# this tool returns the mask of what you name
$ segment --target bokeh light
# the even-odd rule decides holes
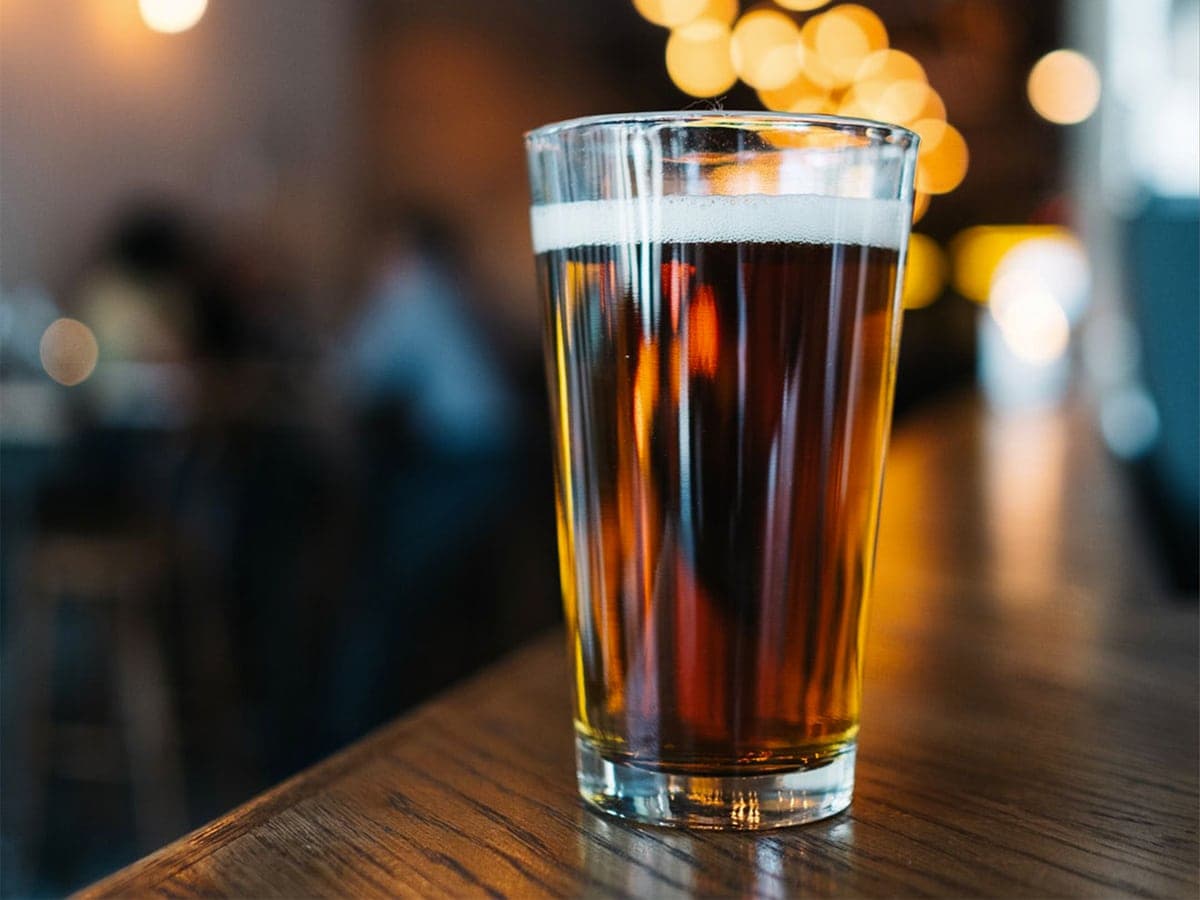
[[[139,0],[139,11],[146,26],[158,32],[172,34],[186,31],[197,24],[206,11],[208,0]]]
[[[802,72],[810,80],[828,90],[832,91],[840,86],[838,75],[823,61],[817,46],[817,32],[821,17],[816,15],[806,21],[800,31],[800,38],[798,52]]]
[[[810,27],[811,49],[832,77],[836,86],[845,86],[854,81],[859,68],[869,55],[887,49],[888,39],[886,28],[877,15],[865,7],[855,4],[842,4],[806,22],[806,29]]]
[[[1051,292],[1043,288],[1032,288],[1021,279],[1001,278],[993,283],[989,298],[989,309],[1005,341],[1015,356],[1028,363],[1039,365],[1049,364],[1063,355],[1069,342],[1070,327],[1066,314]]]
[[[695,20],[703,13],[707,0],[633,0],[633,5],[642,17],[654,24],[669,28],[674,28]]]
[[[738,16],[739,10],[739,0],[708,0],[695,18],[696,20],[705,19],[714,20],[731,27]]]
[[[800,72],[801,62],[797,47],[800,35],[799,29],[789,16],[777,10],[760,8],[743,15],[732,30],[731,55],[733,66],[737,73],[748,85],[759,90],[767,90],[781,88],[791,82]]]
[[[937,111],[941,101],[931,101],[930,95],[937,95],[925,82],[912,79],[889,81],[880,78],[855,83],[847,93],[840,110],[843,114],[874,119],[901,125],[910,125],[921,118],[927,110]]]
[[[1090,266],[1084,246],[1077,237],[1065,230],[1053,234],[1027,238],[1009,249],[999,261],[992,276],[992,282],[1005,279],[1024,284],[1030,289],[1046,289],[1052,294],[1072,323],[1079,319],[1085,309],[1090,283]]]
[[[779,6],[795,11],[811,11],[819,8],[827,4],[830,0],[776,0]]]
[[[924,234],[912,233],[909,240],[905,277],[902,295],[904,309],[916,309],[925,307],[937,300],[945,286],[948,272],[948,262],[945,254],[936,240]]]
[[[41,338],[39,350],[41,362],[47,374],[58,383],[68,386],[74,386],[86,380],[94,372],[100,350],[93,332],[86,324],[72,318],[58,318],[47,327]]]
[[[821,113],[833,111],[834,107],[832,103],[830,91],[825,87],[811,80],[806,75],[802,74],[782,87],[758,91],[758,97],[767,109],[779,111]]]
[[[930,195],[916,190],[914,197],[914,204],[912,221],[914,225],[923,218],[929,207],[931,198]]]
[[[925,104],[920,112],[913,120],[925,119],[946,120],[947,112],[943,99],[936,90],[926,83],[924,92]]]
[[[807,13],[826,5],[822,2],[782,2],[755,5],[730,26],[741,5],[733,0],[634,0],[638,11],[650,21],[672,27],[665,54],[668,76],[682,92],[698,98],[716,97],[734,87],[739,79],[757,92],[761,104],[769,110],[813,114],[835,114],[903,125],[921,134],[913,222],[918,221],[928,207],[930,194],[945,194],[957,188],[966,175],[970,157],[963,135],[947,121],[947,110],[941,95],[928,82],[924,67],[911,54],[891,48],[886,25],[874,11],[858,3],[843,3],[800,20],[784,9]],[[783,137],[771,141],[779,146],[810,146],[812,138]]]
[[[1032,67],[1027,84],[1029,101],[1037,113],[1045,119],[1056,124],[1076,124],[1089,118],[1097,107],[1101,93],[1101,83],[1098,71],[1089,59],[1077,51],[1061,49],[1045,55]]]
[[[728,90],[737,82],[737,74],[732,66],[730,50],[731,34],[729,27],[717,20],[704,18],[675,29],[671,33],[666,46],[666,65],[669,76],[680,90],[694,97],[712,97]]]
[[[947,122],[937,119],[922,119],[909,126],[921,136],[916,177],[916,188],[924,193],[943,194],[954,190],[965,178],[969,161],[967,145],[960,132]]]
[[[999,266],[1009,252],[1026,241],[1041,239],[1058,239],[1073,240],[1071,233],[1059,225],[982,225],[969,228],[957,234],[949,246],[953,263],[953,284],[956,291],[967,299],[980,303],[986,303]]]
[[[1151,450],[1157,442],[1160,430],[1160,418],[1157,407],[1149,394],[1142,388],[1131,385],[1113,391],[1102,399],[1100,410],[1100,421],[1101,431],[1106,444],[1114,454],[1123,459],[1132,460],[1143,456]]]
[[[867,81],[877,79],[888,81],[898,81],[907,80],[928,81],[923,66],[910,54],[894,49],[882,49],[866,55],[855,72],[855,81]]]

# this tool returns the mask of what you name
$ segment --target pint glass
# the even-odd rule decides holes
[[[871,587],[884,454],[889,429],[917,138],[906,129],[858,120],[780,114],[687,112],[588,118],[539,128],[526,136],[532,195],[532,233],[545,316],[545,343],[554,440],[558,547],[573,680],[578,784],[584,798],[604,811],[644,822],[692,827],[759,829],[813,821],[843,810],[851,801],[860,706],[866,603]]]

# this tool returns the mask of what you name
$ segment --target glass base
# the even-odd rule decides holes
[[[582,797],[595,807],[611,815],[653,825],[702,829],[763,830],[813,822],[839,813],[850,805],[854,782],[855,746],[851,742],[842,753],[817,767],[765,774],[702,776],[659,772],[637,767],[629,762],[608,760],[584,738],[576,736],[578,784]]]

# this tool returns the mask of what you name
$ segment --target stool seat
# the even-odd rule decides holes
[[[173,550],[166,536],[148,529],[130,529],[111,533],[88,534],[48,529],[35,535],[25,554],[23,578],[17,601],[14,653],[29,777],[22,804],[24,841],[39,842],[45,818],[46,794],[50,777],[130,784],[138,843],[149,850],[180,834],[188,827],[177,706],[166,663],[156,607],[169,595]],[[113,700],[111,721],[100,724],[59,720],[54,702],[61,615],[68,604],[79,604],[108,619],[112,626],[97,629]]]

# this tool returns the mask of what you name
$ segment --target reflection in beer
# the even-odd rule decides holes
[[[719,325],[713,290],[710,286],[702,284],[697,286],[688,308],[688,324],[686,340],[688,345],[687,357],[690,373],[694,376],[698,375],[715,376],[717,367],[719,345]]]
[[[820,196],[663,198],[651,221],[633,205],[614,200],[535,209],[534,234],[540,275],[556,332],[552,394],[557,423],[557,489],[568,611],[579,689],[576,726],[604,755],[662,771],[761,774],[820,764],[850,748],[858,726],[864,610],[873,566],[875,525],[896,338],[895,277],[909,210],[896,201],[840,199],[826,209]],[[759,798],[746,792],[730,813],[745,828],[757,822]]]

